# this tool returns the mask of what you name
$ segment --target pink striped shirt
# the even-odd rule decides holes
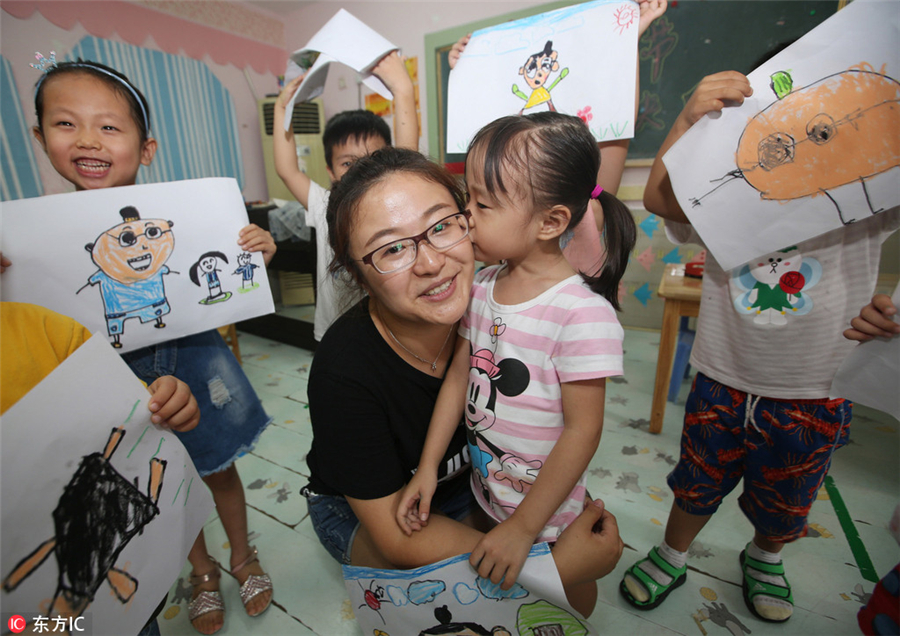
[[[623,330],[610,303],[590,289],[578,275],[566,279],[535,298],[517,305],[500,305],[493,300],[493,286],[503,266],[493,266],[478,272],[473,286],[468,310],[461,323],[459,332],[471,344],[470,369],[465,414],[473,468],[472,483],[475,496],[484,510],[499,522],[506,519],[524,498],[564,427],[561,394],[562,383],[623,374]],[[537,541],[552,541],[584,509],[585,474],[538,536]]]

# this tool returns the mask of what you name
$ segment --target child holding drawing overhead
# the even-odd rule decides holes
[[[582,221],[565,233],[561,239],[564,254],[569,262],[577,271],[590,274],[599,270],[602,264],[604,251],[601,242],[601,236],[603,229],[603,206],[612,204],[610,197],[615,197],[620,186],[629,147],[629,139],[610,140],[597,143],[601,158],[601,169],[597,176],[597,183],[604,189],[598,198],[592,199]],[[638,0],[639,8],[638,39],[642,36],[654,21],[666,12],[668,5],[667,0]],[[459,39],[452,47],[448,55],[448,62],[451,69],[455,68],[457,62],[465,50],[472,34],[468,34]],[[637,116],[637,106],[640,93],[639,72],[635,84],[635,116]]]
[[[785,622],[793,614],[793,595],[780,554],[785,545],[806,535],[808,513],[828,470],[833,452],[847,441],[852,405],[841,399],[828,399],[832,378],[852,345],[840,335],[873,293],[883,241],[900,226],[900,212],[893,209],[764,256],[732,271],[724,271],[713,256],[708,256],[703,277],[703,296],[690,363],[699,371],[686,403],[680,460],[667,479],[675,497],[662,543],[627,571],[619,589],[627,601],[637,609],[653,609],[686,580],[687,548],[742,478],[745,488],[738,501],[755,532],[739,555],[745,602],[750,612],[764,621]],[[753,91],[747,78],[739,72],[727,71],[702,78],[656,155],[644,196],[645,208],[665,219],[668,234],[675,243],[700,242],[675,196],[662,156],[704,115],[744,101]],[[763,294],[781,295],[790,302],[783,275],[799,275],[810,311],[793,313],[788,307],[762,302]],[[866,330],[865,321],[854,320],[854,327]],[[864,340],[866,332],[847,336]],[[748,296],[748,283],[759,295]]]
[[[326,330],[337,317],[358,300],[349,289],[341,289],[336,278],[327,271],[334,254],[329,242],[329,230],[325,215],[330,193],[298,168],[295,141],[293,131],[284,131],[285,109],[306,75],[301,75],[287,84],[276,101],[274,112],[274,156],[277,173],[298,202],[307,210],[306,224],[316,230],[317,292],[314,325],[314,337],[319,342]],[[334,183],[339,181],[357,159],[391,144],[391,132],[386,122],[370,111],[356,110],[337,113],[328,122],[322,135],[328,174]],[[402,57],[395,51],[382,58],[372,69],[373,74],[382,80],[392,94],[396,136],[396,147],[417,150],[419,133],[413,84]]]
[[[255,549],[249,545],[243,486],[234,464],[236,458],[251,448],[270,420],[239,365],[219,334],[212,330],[134,351],[122,356],[137,375],[148,384],[165,375],[173,375],[187,383],[200,404],[201,424],[196,430],[179,435],[201,475],[210,488],[231,546],[231,571],[241,584],[240,595],[249,615],[256,616],[270,605],[273,585],[258,563]],[[151,164],[158,144],[150,135],[150,113],[146,99],[124,75],[97,62],[79,61],[46,64],[34,90],[37,124],[32,131],[58,173],[80,190],[134,185],[140,166]],[[188,556],[194,570],[190,581],[195,586],[189,614],[193,626],[202,633],[212,634],[224,624],[224,605],[218,590],[219,567],[208,555],[202,531]],[[276,249],[270,234],[252,224],[242,229],[237,243],[244,251],[261,253],[268,264]]]

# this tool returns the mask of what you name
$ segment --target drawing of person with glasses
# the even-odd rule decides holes
[[[166,295],[163,276],[173,272],[165,265],[174,250],[173,222],[160,219],[141,220],[138,210],[132,206],[126,206],[120,210],[123,222],[105,231],[92,243],[85,245],[94,263],[99,269],[77,293],[89,286],[99,285],[103,302],[108,335],[113,338],[112,347],[122,348],[121,339],[125,321],[131,318],[139,318],[142,323],[154,321],[154,327],[158,329],[166,327],[162,317],[171,311]]]

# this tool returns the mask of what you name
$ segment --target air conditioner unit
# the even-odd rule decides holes
[[[298,167],[314,181],[326,189],[330,189],[331,182],[327,172],[322,137],[325,122],[321,99],[315,99],[308,103],[295,103],[292,118],[292,126],[297,152]],[[275,96],[259,100],[259,116],[267,186],[270,199],[275,198],[290,200],[295,200],[275,170],[273,150],[273,136]]]

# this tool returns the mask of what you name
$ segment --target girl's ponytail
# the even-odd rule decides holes
[[[636,243],[636,225],[630,209],[614,195],[604,190],[596,197],[603,207],[603,228],[602,237],[605,250],[603,262],[599,271],[592,276],[582,273],[584,280],[593,291],[607,299],[617,311],[621,309],[618,297],[618,287],[628,264],[629,256]]]

